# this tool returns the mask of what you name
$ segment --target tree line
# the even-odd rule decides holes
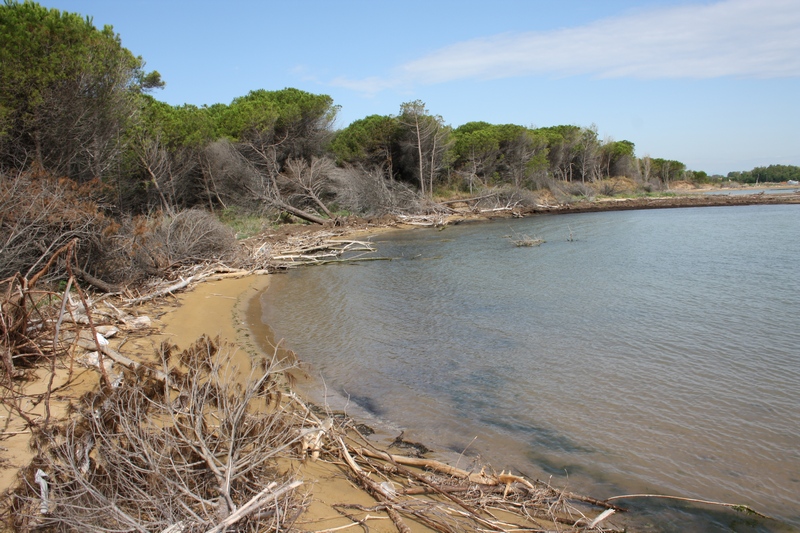
[[[397,115],[371,115],[337,130],[336,119],[339,108],[330,96],[294,89],[254,90],[228,104],[171,106],[151,94],[164,84],[158,71],[147,72],[144,60],[125,49],[111,26],[96,29],[91,18],[16,0],[5,0],[0,7],[0,172],[3,256],[26,255],[21,264],[38,263],[69,236],[83,238],[82,250],[109,246],[105,236],[125,235],[128,251],[116,260],[124,263],[137,254],[151,269],[166,260],[153,251],[141,252],[146,240],[156,234],[154,216],[172,221],[186,209],[293,217],[319,224],[345,213],[374,215],[430,209],[435,196],[477,193],[488,188],[516,191],[585,191],[581,187],[612,177],[628,177],[647,189],[661,189],[680,179],[706,180],[706,173],[689,171],[682,162],[636,155],[634,142],[599,138],[596,126],[563,125],[539,128],[474,121],[454,128],[419,100],[401,104]],[[15,266],[0,269],[0,274],[12,273]]]
[[[474,190],[485,186],[508,185],[520,188],[543,188],[552,180],[590,182],[613,176],[636,177],[662,185],[681,178],[686,169],[682,162],[636,157],[632,141],[599,140],[596,127],[560,126],[541,128],[473,122],[453,128],[419,101],[402,103],[398,115],[365,117],[338,131],[334,127],[338,108],[330,97],[290,88],[276,91],[255,90],[226,104],[169,106],[149,94],[164,84],[158,72],[145,72],[143,59],[126,50],[112,27],[95,28],[90,17],[45,8],[35,3],[7,0],[2,7],[2,57],[0,83],[0,164],[5,175],[36,168],[58,177],[67,177],[79,184],[95,180],[113,189],[115,207],[140,212],[157,209],[167,211],[201,205],[213,209],[232,205],[250,208],[266,205],[305,207],[325,217],[328,204],[336,205],[336,170],[347,169],[371,179],[404,185],[427,198],[441,188]]]
[[[780,183],[790,181],[800,181],[800,166],[784,165],[770,165],[766,167],[756,167],[749,171],[737,171],[728,173],[727,179],[741,183],[762,183],[769,182]]]

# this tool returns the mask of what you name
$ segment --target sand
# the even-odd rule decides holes
[[[269,284],[269,275],[243,277],[203,283],[192,290],[178,295],[173,305],[162,308],[163,313],[155,322],[158,332],[139,341],[142,349],[150,348],[151,352],[163,340],[167,340],[181,348],[186,347],[202,335],[219,336],[221,342],[230,345],[234,364],[245,365],[252,355],[273,355],[270,327],[261,323],[260,296]],[[339,467],[324,461],[311,462],[287,461],[282,467],[295,473],[304,483],[299,490],[306,495],[310,505],[295,525],[300,529],[308,531],[319,531],[352,524],[351,520],[341,516],[331,505],[339,503],[374,506],[375,500],[351,483]],[[394,524],[386,517],[369,521],[370,531],[378,532],[396,532]],[[410,521],[409,525],[413,531],[430,531]],[[363,517],[365,513],[353,510],[353,514]],[[380,516],[379,512],[370,516]]]

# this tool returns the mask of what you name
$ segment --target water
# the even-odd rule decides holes
[[[264,320],[323,378],[332,402],[345,397],[352,412],[379,420],[437,449],[480,456],[498,470],[508,468],[602,498],[617,494],[655,493],[747,504],[797,527],[800,521],[800,205],[629,211],[536,217],[528,219],[377,235],[378,252],[395,260],[298,270],[276,278],[263,298]],[[662,531],[784,531],[779,523],[754,520],[724,509],[644,500],[629,500],[639,519]],[[541,247],[516,248],[507,237],[523,234],[547,240]]]
[[[796,187],[792,186],[787,188],[753,188],[731,189],[719,189],[711,191],[706,191],[701,194],[707,195],[730,195],[737,196],[741,195],[764,194],[797,194],[800,190]]]

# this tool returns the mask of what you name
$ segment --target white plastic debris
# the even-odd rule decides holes
[[[48,494],[49,488],[46,479],[48,476],[43,470],[37,469],[34,479],[36,483],[40,488],[40,495],[41,503],[40,510],[41,514],[47,514],[49,511],[49,499]]]

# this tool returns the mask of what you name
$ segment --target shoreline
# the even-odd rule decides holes
[[[251,274],[230,275],[192,285],[181,292],[135,308],[136,312],[154,317],[152,328],[127,340],[125,351],[141,362],[152,361],[159,344],[165,340],[184,349],[191,345],[201,336],[219,337],[221,342],[231,347],[232,363],[245,367],[254,355],[273,356],[276,341],[270,326],[261,322],[261,296],[269,287],[273,274]],[[771,204],[800,204],[800,192],[777,195],[698,195],[658,198],[614,199],[583,202],[553,208],[477,214],[466,212],[449,216],[445,224],[456,224],[519,216],[639,209]],[[353,524],[333,508],[333,504],[344,501],[366,506],[374,505],[375,500],[351,482],[342,468],[331,463],[289,461],[288,468],[305,480],[311,504],[296,524],[306,531],[321,530]],[[391,223],[385,220],[367,221],[342,228],[342,237],[370,237],[384,232],[418,228],[394,219]],[[3,473],[4,489],[18,480],[16,467],[27,465],[25,456],[6,451],[5,456],[11,458],[11,464],[6,464]],[[78,367],[84,384],[72,384],[63,396],[73,395],[97,381],[95,370]],[[301,362],[296,360],[298,379],[306,385],[319,386],[319,380],[304,373]],[[27,445],[30,434],[7,439],[5,445],[10,450]],[[386,450],[393,437],[386,433],[375,437],[376,446]],[[397,531],[390,521],[369,526],[375,531]],[[302,226],[303,232],[308,233],[326,229],[319,226]],[[433,451],[436,458],[447,457],[447,452]],[[294,353],[286,349],[283,355]]]
[[[537,212],[531,214],[549,214],[646,209],[693,207],[707,207],[753,205],[773,205],[800,204],[800,195],[796,192],[773,197],[764,198],[760,195],[749,195],[733,196],[734,201],[728,201],[731,197],[724,195],[722,201],[713,196],[699,196],[697,200],[688,201],[682,196],[665,198],[661,201],[649,198],[639,199],[624,199],[625,207],[619,208],[619,204],[609,203],[609,205],[602,205],[569,207],[555,211]],[[402,230],[419,229],[418,225],[399,223],[392,227],[383,226],[372,229],[358,230],[354,233],[347,233],[348,238],[356,235],[367,238],[387,232]],[[479,216],[453,217],[447,220],[446,224],[477,223],[493,219],[506,218],[512,215],[501,214],[496,216]],[[636,520],[635,515],[628,518],[623,518],[619,523],[626,523],[630,527],[635,528]],[[439,458],[448,456],[448,452],[441,450],[433,450],[433,454]],[[390,443],[391,438],[387,438],[382,441],[385,450],[385,444]],[[320,385],[318,378],[316,383]],[[584,487],[584,492],[588,489]]]
[[[303,362],[296,359],[293,352],[277,348],[270,327],[261,321],[260,303],[262,294],[269,288],[271,274],[261,275],[250,275],[200,284],[193,290],[178,295],[177,300],[158,321],[162,331],[152,336],[154,340],[164,338],[176,344],[182,349],[192,344],[202,334],[209,334],[208,327],[216,327],[212,335],[219,335],[220,341],[231,348],[232,362],[242,367],[254,356],[260,355],[270,357],[275,354],[280,358],[287,357],[296,367],[289,371],[295,379],[313,386],[315,382],[302,369]],[[343,469],[326,461],[307,461],[285,460],[283,467],[304,481],[305,492],[310,504],[295,524],[305,531],[325,530],[353,523],[335,510],[334,505],[346,503],[368,507],[375,504],[375,500],[351,482]],[[380,533],[397,531],[392,523],[370,525],[370,529]],[[378,448],[387,449],[392,437],[380,435],[378,439],[370,439]],[[305,399],[303,394],[293,384],[292,389]],[[427,531],[413,526],[413,531]]]

